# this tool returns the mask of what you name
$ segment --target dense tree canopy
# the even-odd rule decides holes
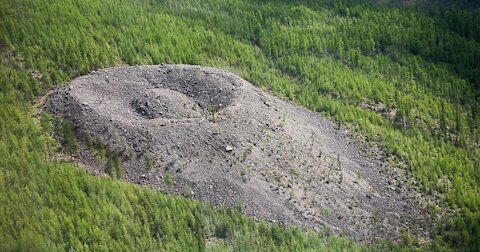
[[[187,63],[221,67],[236,73],[255,84],[328,116],[372,142],[381,146],[387,156],[395,157],[391,165],[405,168],[419,190],[432,196],[431,210],[438,213],[440,208],[450,208],[454,213],[446,215],[433,233],[432,248],[474,250],[480,248],[480,147],[480,12],[448,8],[417,9],[374,5],[369,1],[319,1],[159,0],[143,1],[121,0],[92,1],[52,0],[5,0],[0,2],[0,239],[0,250],[24,249],[57,250],[162,250],[175,251],[212,249],[247,250],[277,250],[366,249],[351,242],[325,234],[316,235],[296,229],[286,229],[249,220],[235,211],[218,210],[189,200],[166,195],[111,179],[91,177],[81,170],[61,160],[55,142],[50,135],[52,125],[46,115],[39,119],[32,116],[36,111],[30,104],[50,89],[95,69],[122,64]],[[66,122],[62,132],[68,141],[66,152],[76,152],[71,126]],[[403,245],[417,246],[410,241]],[[110,160],[115,168],[114,154]]]

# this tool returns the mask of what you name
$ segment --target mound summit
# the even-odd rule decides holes
[[[218,69],[185,65],[161,65],[157,66],[125,66],[100,70],[73,80],[70,84],[52,93],[46,103],[46,110],[73,122],[78,137],[88,133],[93,139],[102,138],[109,148],[119,152],[125,180],[187,195],[219,207],[233,207],[241,205],[246,214],[263,220],[318,229],[324,226],[338,234],[350,236],[362,242],[380,238],[398,237],[401,229],[426,238],[428,220],[420,206],[421,198],[414,191],[403,185],[389,167],[357,148],[346,132],[317,114],[264,92],[236,75]],[[89,169],[98,173],[103,171],[104,165],[83,148],[76,158]],[[165,182],[167,176],[173,178],[173,187]],[[152,160],[152,169],[148,169],[147,160]]]

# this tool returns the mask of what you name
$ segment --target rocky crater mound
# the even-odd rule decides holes
[[[241,206],[247,215],[273,222],[296,225],[317,229],[326,227],[338,234],[349,236],[361,241],[369,241],[375,238],[394,238],[399,236],[400,230],[406,230],[421,237],[427,237],[428,218],[424,216],[420,196],[402,184],[395,173],[386,165],[357,148],[346,132],[317,114],[266,93],[236,75],[217,69],[183,65],[161,65],[155,66],[118,67],[101,70],[79,78],[50,95],[46,103],[46,110],[72,121],[79,139],[86,134],[93,139],[100,139],[119,155],[123,174],[126,180],[186,195],[219,207]],[[103,173],[105,163],[94,159],[85,147],[77,157],[88,169]]]

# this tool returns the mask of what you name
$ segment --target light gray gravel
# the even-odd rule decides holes
[[[74,80],[68,85],[56,91],[47,99],[46,108],[50,113],[60,115],[72,121],[79,136],[84,133],[103,138],[110,148],[120,152],[126,180],[187,195],[220,207],[243,206],[246,214],[264,220],[313,228],[327,227],[337,234],[350,236],[359,241],[371,241],[376,238],[398,238],[400,229],[405,229],[426,239],[428,218],[423,213],[419,195],[401,184],[401,179],[389,167],[359,150],[344,130],[338,129],[334,124],[317,114],[264,92],[234,74],[218,69],[184,65],[161,65],[157,66],[127,66],[100,70]],[[82,151],[78,158],[92,170],[101,173],[103,165],[93,160],[87,151]],[[175,181],[173,190],[164,184],[165,173],[170,173]],[[145,155],[154,160],[154,168],[147,172],[144,160]]]

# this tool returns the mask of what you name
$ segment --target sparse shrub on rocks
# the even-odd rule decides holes
[[[105,164],[104,171],[104,172],[112,177],[114,177],[114,172],[115,172],[113,160],[110,155],[109,157],[108,155],[107,160]]]
[[[62,118],[58,116],[54,116],[52,120],[53,128],[56,135],[59,139],[62,144],[63,149],[66,153],[70,154],[74,154],[78,148],[78,144],[76,138],[75,139],[74,127],[73,123],[70,121]],[[48,128],[48,122],[46,121],[50,118],[47,116],[43,116],[43,119],[41,119],[41,124]]]
[[[174,186],[174,182],[173,178],[171,174],[167,172],[168,173],[165,173],[164,177],[164,181],[166,185],[170,187]]]
[[[93,140],[90,135],[86,132],[83,133],[83,137],[86,147],[89,149],[87,150],[93,151],[94,149],[94,144]]]
[[[63,125],[63,138],[65,149],[68,153],[72,154],[76,152],[78,148],[78,144],[74,133],[74,126],[72,122],[68,120],[64,120]]]
[[[101,159],[99,160],[104,160],[106,157],[106,146],[102,138],[100,137],[96,137],[95,141],[95,145],[94,146],[97,158]]]
[[[124,171],[120,161],[119,155],[117,151],[108,151],[107,154],[107,159],[105,165],[104,172],[111,176],[112,178],[123,179],[124,175]]]
[[[151,171],[154,165],[154,163],[152,159],[147,155],[144,155],[145,168],[147,171]]]

